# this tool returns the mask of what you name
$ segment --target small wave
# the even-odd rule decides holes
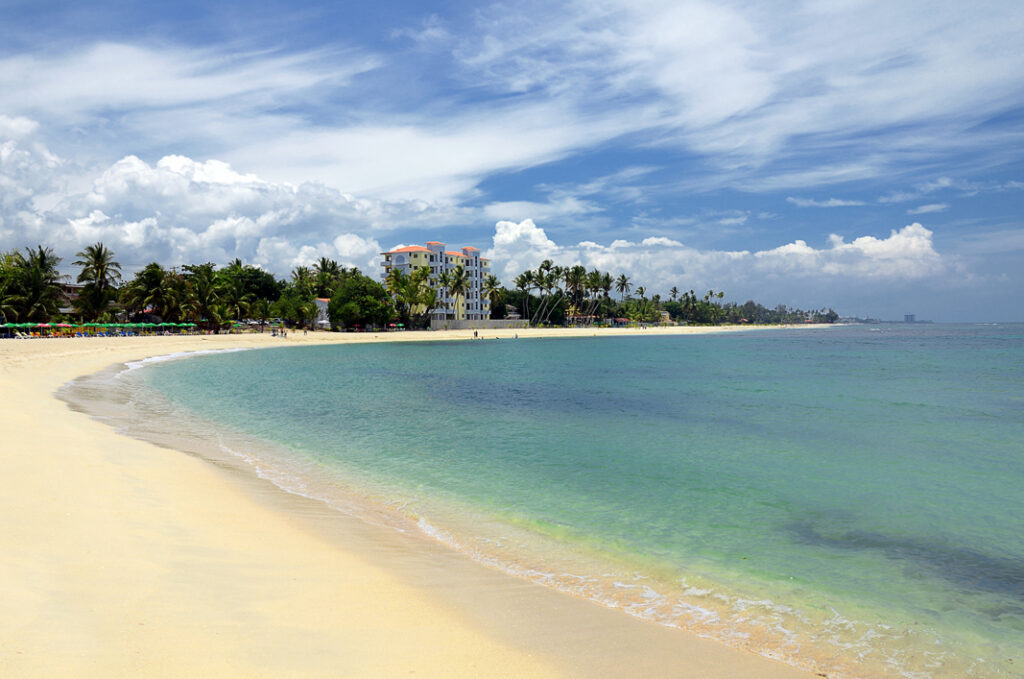
[[[227,353],[255,350],[255,347],[240,347],[236,348],[214,349],[177,352],[167,354],[148,357],[137,361],[130,361],[125,363],[125,368],[120,374],[150,365],[170,361],[204,355]]]

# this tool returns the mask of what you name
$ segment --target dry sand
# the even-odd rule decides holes
[[[0,677],[56,677],[595,677],[806,678],[812,674],[531,584],[473,562],[426,539],[370,525],[282,491],[251,474],[222,469],[202,459],[124,436],[57,401],[53,392],[73,378],[122,362],[181,351],[383,340],[466,339],[473,331],[374,334],[291,333],[286,340],[263,335],[19,340],[0,340],[0,461],[3,473],[0,505]],[[484,337],[626,334],[628,330],[487,331]],[[695,328],[651,328],[643,334],[702,332]]]

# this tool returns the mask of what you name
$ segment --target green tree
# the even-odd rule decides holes
[[[344,326],[350,328],[357,326],[384,326],[395,318],[395,309],[387,292],[381,284],[361,274],[347,276],[337,287],[328,306],[328,316],[332,327]]]
[[[257,299],[252,305],[250,309],[250,317],[259,322],[260,328],[260,332],[262,333],[268,321],[272,317],[271,302],[266,299]]]
[[[485,279],[483,283],[482,290],[483,295],[490,301],[491,318],[495,318],[495,309],[503,299],[503,293],[504,289],[499,280],[495,275],[489,274]]]
[[[15,272],[13,264],[14,253],[9,253],[0,251],[0,320],[6,321],[10,320],[12,321],[16,318],[15,297],[14,287],[15,283]]]
[[[527,320],[530,318],[529,311],[529,296],[534,284],[534,277],[532,271],[524,271],[514,281],[515,286],[521,294],[521,302],[520,313],[522,319]]]
[[[631,285],[629,277],[624,274],[620,274],[620,276],[616,279],[615,288],[621,297],[621,301],[625,302],[625,298],[632,286]]]
[[[469,289],[470,284],[468,274],[461,264],[455,267],[451,272],[448,288],[455,299],[454,305],[456,316],[458,312],[459,303],[465,296]]]
[[[314,291],[317,297],[324,298],[330,297],[333,289],[340,281],[345,269],[339,265],[337,261],[322,256],[319,261],[315,263],[312,270]]]
[[[223,320],[222,297],[223,290],[221,282],[216,274],[215,267],[211,262],[199,265],[187,265],[183,267],[185,271],[184,277],[186,288],[186,294],[182,307],[186,315],[193,320],[210,328],[218,331]]]
[[[121,265],[114,260],[114,253],[100,242],[86,247],[83,251],[76,253],[77,260],[72,263],[83,268],[77,278],[77,282],[85,284],[74,305],[86,320],[96,320],[116,296],[116,289],[121,280]]]
[[[55,255],[52,249],[39,245],[36,249],[26,248],[25,253],[15,252],[10,258],[9,265],[11,269],[5,305],[14,312],[16,319],[21,322],[41,322],[48,321],[58,313],[61,302],[66,300],[62,284],[67,278],[60,274],[58,268],[62,258]]]

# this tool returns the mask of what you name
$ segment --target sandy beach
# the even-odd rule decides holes
[[[203,459],[117,434],[113,428],[72,410],[53,393],[72,379],[123,362],[172,353],[231,348],[296,346],[316,343],[469,339],[473,330],[424,333],[291,333],[284,339],[265,334],[120,338],[0,340],[0,427],[4,488],[0,501],[0,677],[603,677],[800,678],[812,674],[518,579],[476,563],[429,540],[362,523],[311,500],[288,494],[253,474],[222,468]],[[478,331],[483,338],[547,336],[691,333],[744,330],[743,328],[683,328]]]

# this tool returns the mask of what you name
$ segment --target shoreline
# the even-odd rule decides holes
[[[112,428],[68,408],[53,392],[73,379],[121,363],[180,352],[376,341],[471,340],[473,331],[293,335],[285,339],[256,334],[84,339],[0,342],[0,385],[19,402],[0,411],[0,425],[8,434],[1,454],[14,494],[0,501],[0,513],[11,527],[0,553],[1,673],[12,676],[399,676],[414,671],[420,676],[596,676],[807,677],[812,675],[790,666],[635,618],[492,570],[424,538],[386,531],[282,490],[266,480],[116,433]],[[679,328],[486,331],[485,338],[706,333],[733,328]]]

